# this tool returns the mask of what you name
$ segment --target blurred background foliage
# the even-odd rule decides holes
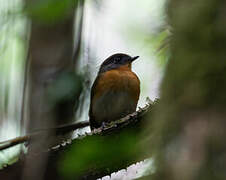
[[[74,33],[74,48],[77,43],[81,43],[80,53],[76,60],[76,66],[71,68],[83,77],[76,80],[78,82],[83,81],[83,91],[79,98],[76,97],[79,102],[78,107],[77,120],[83,121],[88,119],[89,99],[89,95],[90,87],[103,60],[113,53],[121,52],[130,54],[131,56],[140,55],[140,60],[134,63],[133,68],[138,75],[141,81],[141,94],[138,106],[145,106],[147,96],[153,100],[159,96],[159,86],[169,55],[168,45],[167,41],[171,34],[170,29],[166,24],[165,5],[165,0],[142,0],[142,2],[135,0],[110,0],[106,1],[100,0],[84,0],[84,10],[83,23],[79,24],[75,19],[79,18],[75,16]],[[25,97],[29,96],[27,90],[24,95],[24,88],[26,80],[27,76],[26,68],[29,68],[29,41],[32,24],[31,19],[46,26],[51,26],[63,21],[69,16],[74,7],[78,7],[82,4],[80,0],[39,0],[35,1],[11,0],[0,0],[0,104],[0,141],[6,140],[26,133],[26,124],[21,123],[30,107],[26,104]],[[6,163],[14,162],[21,149],[20,144],[19,146],[0,152],[0,168]],[[60,86],[68,82],[59,77],[59,84],[55,84],[49,89],[51,102],[55,102],[59,94],[65,96]],[[77,27],[82,25],[82,42],[77,42],[78,38],[76,31]],[[129,147],[130,139],[120,141],[125,147]],[[65,158],[65,163],[72,156],[70,151]],[[70,172],[70,168],[67,167],[61,171]],[[79,85],[76,90],[80,92],[82,88]],[[98,153],[97,151],[94,158],[98,158]],[[95,150],[89,157],[94,156]],[[65,85],[70,89],[74,87]],[[82,9],[76,8],[76,12]],[[81,151],[86,155],[87,151]],[[57,95],[56,99],[51,97]],[[86,144],[80,148],[86,147]],[[29,87],[29,81],[27,85]]]
[[[68,12],[76,6],[75,2],[78,3],[78,1],[76,0],[63,0],[65,1],[57,0],[40,0],[38,1],[27,1],[26,7],[24,8],[24,12],[29,15],[36,20],[40,21],[42,23],[56,23],[60,21],[64,20],[65,16],[67,16]]]
[[[225,169],[226,165],[226,160],[225,155],[226,151],[225,140],[226,134],[225,127],[225,120],[226,96],[225,92],[226,84],[226,63],[225,59],[226,55],[226,33],[225,29],[226,25],[225,17],[226,3],[223,1],[207,0],[197,0],[192,3],[188,1],[169,0],[167,8],[168,16],[168,22],[173,28],[174,32],[170,40],[170,49],[171,55],[161,86],[160,102],[156,108],[155,117],[150,125],[152,135],[151,150],[154,154],[156,171],[152,179],[157,180],[161,179],[176,180],[184,179],[189,180],[198,180],[202,179],[209,180],[219,180],[226,179]]]
[[[62,156],[58,163],[58,169],[63,178],[69,179],[73,179],[74,177],[78,177],[85,174],[94,173],[96,168],[99,172],[102,168],[104,171],[107,166],[110,170],[114,169],[117,170],[117,167],[128,166],[131,161],[131,157],[137,159],[138,154],[144,153],[143,149],[139,145],[139,138],[138,136],[134,136],[134,134],[131,130],[130,132],[125,132],[120,134],[120,140],[118,135],[116,136],[112,136],[109,140],[109,138],[105,136],[97,137],[89,137],[84,141],[78,141],[72,144],[69,150]]]
[[[26,17],[22,14],[17,12],[22,11],[23,7],[23,2],[19,0],[5,1],[1,0],[0,4],[0,70],[0,139],[3,140],[17,136],[21,134],[20,123],[21,115],[22,95],[24,79],[24,70],[25,60],[27,56],[27,43],[29,27],[28,26]],[[19,147],[14,148],[10,149],[6,152],[0,152],[0,167],[8,160],[12,160],[16,155],[19,151]]]
[[[225,122],[225,51],[225,14],[226,4],[222,1],[207,0],[187,1],[169,0],[165,11],[166,0],[141,0],[85,0],[0,0],[0,142],[29,132],[28,123],[33,124],[33,129],[54,126],[53,120],[61,120],[60,124],[68,123],[67,119],[75,121],[84,121],[88,119],[89,97],[91,85],[103,60],[114,53],[121,52],[140,57],[133,65],[133,69],[141,79],[141,94],[138,106],[145,106],[147,97],[153,100],[161,95],[161,99],[154,110],[155,115],[148,118],[153,122],[142,137],[136,136],[134,132],[127,133],[109,140],[106,136],[90,136],[84,141],[75,141],[61,157],[57,165],[60,173],[67,179],[93,168],[91,163],[111,166],[123,157],[124,161],[146,150],[153,154],[154,166],[151,166],[154,173],[153,179],[225,179]],[[28,150],[22,145],[11,148],[0,152],[0,168],[16,161],[20,152]],[[47,157],[36,158],[36,163],[28,162],[26,175],[43,175],[45,170],[45,161],[49,161]],[[49,145],[51,140],[48,136],[43,136],[38,146],[43,143]],[[136,146],[137,139],[142,139],[148,147]],[[89,132],[89,127],[78,132],[80,133]],[[159,85],[164,73],[160,94]],[[74,137],[79,136],[76,130]]]

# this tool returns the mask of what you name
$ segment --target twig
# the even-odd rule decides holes
[[[53,131],[55,131],[56,135],[68,133],[68,132],[81,128],[89,126],[89,121],[83,121],[85,122],[73,123],[75,124],[64,125],[54,128],[41,129],[37,130],[29,135],[18,137],[6,141],[0,142],[0,150],[3,150],[9,148],[18,144],[20,144],[28,141],[32,138],[36,136],[38,136],[50,130]]]

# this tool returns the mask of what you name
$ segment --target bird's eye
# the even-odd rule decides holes
[[[115,58],[114,59],[114,63],[116,63],[120,61],[120,59],[121,58],[117,57]]]

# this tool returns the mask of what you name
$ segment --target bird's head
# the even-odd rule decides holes
[[[129,67],[127,68],[131,69],[131,63],[138,58],[140,57],[138,56],[132,57],[126,54],[120,53],[116,53],[118,54],[115,54],[109,57],[102,63],[100,68],[99,73],[102,73],[110,70],[115,69],[122,67]]]

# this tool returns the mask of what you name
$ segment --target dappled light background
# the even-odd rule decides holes
[[[159,96],[159,85],[164,71],[164,67],[167,61],[167,49],[158,50],[168,33],[166,29],[165,21],[164,8],[165,0],[142,0],[142,2],[137,0],[115,0],[99,1],[87,0],[85,2],[81,54],[79,64],[77,68],[79,72],[85,74],[85,78],[88,82],[87,89],[84,100],[81,107],[82,111],[78,117],[80,121],[88,120],[89,100],[89,92],[101,63],[109,56],[115,53],[126,53],[132,56],[141,56],[133,65],[133,69],[139,77],[141,82],[141,94],[138,106],[142,107],[147,103],[146,98],[149,97],[152,101]],[[23,95],[25,76],[25,69],[27,56],[27,47],[29,36],[29,22],[26,18],[23,12],[23,0],[0,0],[0,94],[0,142],[26,133],[21,125],[23,105]],[[19,149],[19,146],[12,148],[0,152],[0,168],[5,162],[14,161]]]
[[[138,60],[133,63],[133,69],[139,77],[141,82],[141,94],[138,106],[142,107],[147,103],[146,98],[149,97],[152,101],[159,96],[159,85],[167,59],[166,54],[166,50],[158,51],[168,33],[165,27],[165,20],[164,9],[165,0],[153,1],[155,0],[143,0],[142,2],[135,0],[126,0],[122,1],[118,0],[109,0],[107,1],[87,1],[85,8],[84,30],[83,34],[84,42],[84,51],[80,65],[82,70],[89,71],[90,79],[92,83],[96,76],[98,70],[102,62],[109,56],[115,53],[120,53],[118,52],[126,53],[132,56],[141,56]],[[88,119],[89,98],[85,104],[85,110],[82,119]]]
[[[123,170],[134,163],[141,161],[141,166],[132,172],[142,169],[154,174],[149,174],[152,179],[225,179],[226,153],[225,141],[225,92],[224,88],[226,64],[224,60],[226,51],[225,16],[226,3],[212,0],[199,0],[195,3],[175,0],[84,0],[0,0],[0,150],[0,168],[0,179],[8,180],[4,176],[12,176],[16,179],[28,180],[77,178],[79,176],[102,177],[111,173]],[[133,63],[133,70],[138,76],[141,82],[141,94],[137,107],[143,107],[149,102],[150,104],[138,112],[105,126],[90,133],[88,115],[90,100],[90,90],[102,62],[114,53],[123,53],[141,57]],[[29,135],[20,141],[21,145],[14,146],[11,139],[16,137],[20,140],[22,135]],[[77,121],[84,121],[83,128],[73,131],[69,128],[78,126]],[[142,166],[144,160],[149,162],[148,167]],[[151,103],[159,96],[161,100]]]
[[[21,0],[0,0],[0,141],[1,141],[21,135],[21,122],[22,99],[24,79],[24,69],[26,54],[27,36],[27,22],[25,17],[21,13],[23,5]],[[6,159],[14,161],[14,157],[19,151],[19,146],[0,152],[0,167],[2,166]]]

